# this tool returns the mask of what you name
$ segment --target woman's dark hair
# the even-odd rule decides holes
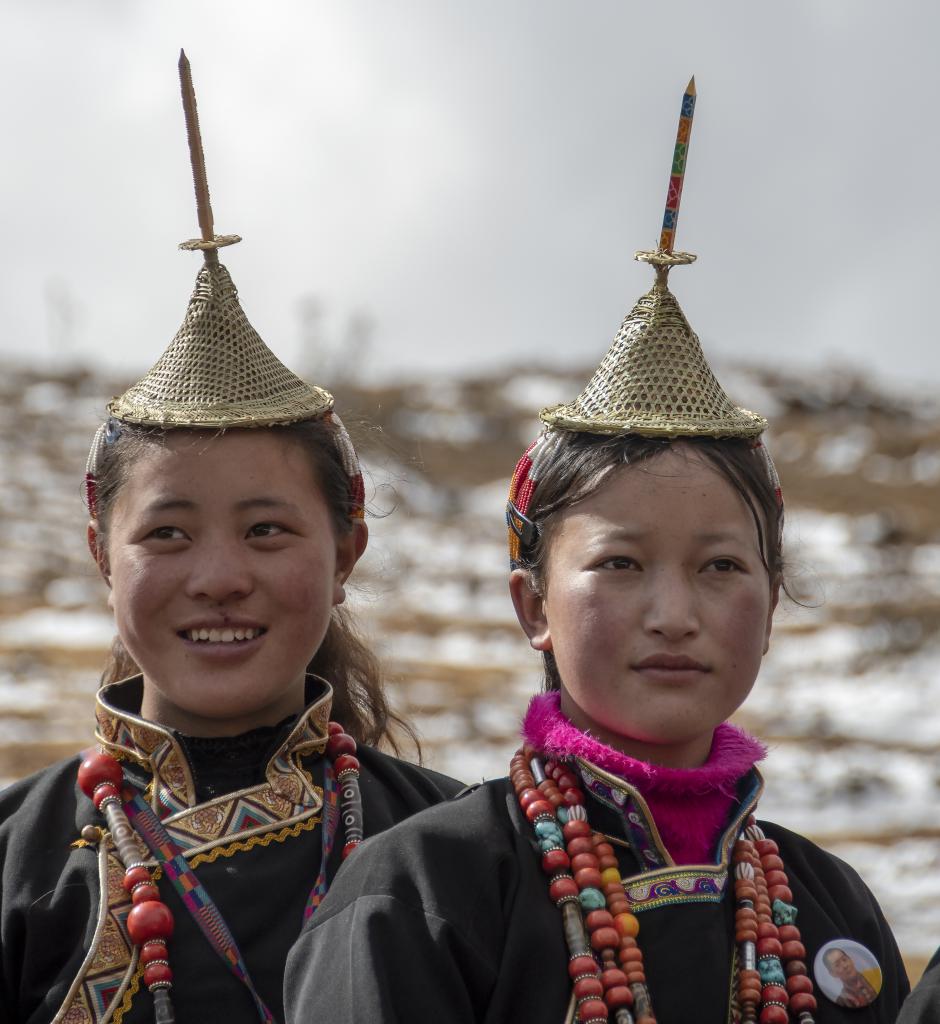
[[[397,753],[399,749],[395,733],[404,734],[417,745],[414,729],[392,709],[385,694],[379,661],[363,640],[348,609],[334,605],[324,640],[308,665],[306,671],[327,678],[334,690],[333,715],[356,740],[373,745],[384,743]],[[268,429],[299,447],[306,456],[329,509],[338,536],[353,530],[349,480],[334,438],[334,427],[322,420],[309,420]],[[148,447],[165,444],[167,435],[163,430],[122,424],[119,438],[103,449],[96,475],[96,503],[98,536],[106,546],[109,517],[119,492],[129,477],[131,469]],[[137,674],[140,670],[117,636],[102,675],[102,683],[113,682]]]
[[[598,489],[611,472],[622,466],[649,462],[669,451],[699,456],[720,474],[740,496],[749,510],[756,528],[761,561],[768,574],[770,586],[781,586],[787,593],[782,548],[783,510],[765,461],[749,440],[740,438],[647,438],[631,434],[606,437],[580,432],[565,432],[540,478],[527,516],[537,527],[536,540],[521,549],[519,567],[528,572],[532,588],[541,595],[545,593],[548,551],[557,513],[584,499]],[[559,690],[561,682],[552,652],[544,652],[545,689]]]

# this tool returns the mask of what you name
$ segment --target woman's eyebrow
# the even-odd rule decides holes
[[[240,511],[268,508],[278,509],[290,512],[298,512],[300,508],[295,504],[279,498],[263,496],[247,498],[240,501],[235,504],[235,508]]]
[[[176,498],[156,499],[144,508],[145,513],[159,513],[174,510],[191,510],[196,507],[196,503],[188,499]]]
[[[297,505],[279,498],[264,496],[259,496],[240,500],[234,504],[234,508],[239,511],[267,508],[296,512],[300,510]],[[156,499],[145,507],[145,513],[153,514],[177,510],[194,510],[198,508],[198,503],[190,499],[180,498]]]
[[[698,533],[695,536],[697,540],[706,543],[718,543],[741,540],[740,532],[736,530],[731,529],[727,530],[716,530]]]

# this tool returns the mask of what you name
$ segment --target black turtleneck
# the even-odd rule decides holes
[[[186,752],[192,771],[197,803],[202,803],[264,782],[265,768],[277,748],[284,740],[296,721],[296,716],[290,716],[276,725],[259,727],[232,737],[191,737],[177,734],[177,738]]]

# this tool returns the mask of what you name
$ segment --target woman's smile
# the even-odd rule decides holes
[[[306,667],[324,638],[334,606],[344,599],[343,585],[358,556],[356,533],[338,535],[309,461],[298,445],[271,431],[233,431],[217,436],[186,432],[169,434],[164,447],[153,447],[135,464],[116,501],[105,540],[110,600],[123,642],[145,676],[143,715],[193,735],[225,735],[262,724],[272,724],[302,708]]]

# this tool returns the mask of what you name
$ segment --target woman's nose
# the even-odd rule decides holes
[[[673,641],[695,635],[699,630],[699,598],[685,572],[650,572],[647,594],[647,600],[644,616],[644,628],[649,632]]]
[[[241,545],[216,542],[211,543],[205,542],[193,551],[191,564],[186,586],[187,595],[195,599],[222,603],[240,599],[253,590],[253,575],[248,554]]]

